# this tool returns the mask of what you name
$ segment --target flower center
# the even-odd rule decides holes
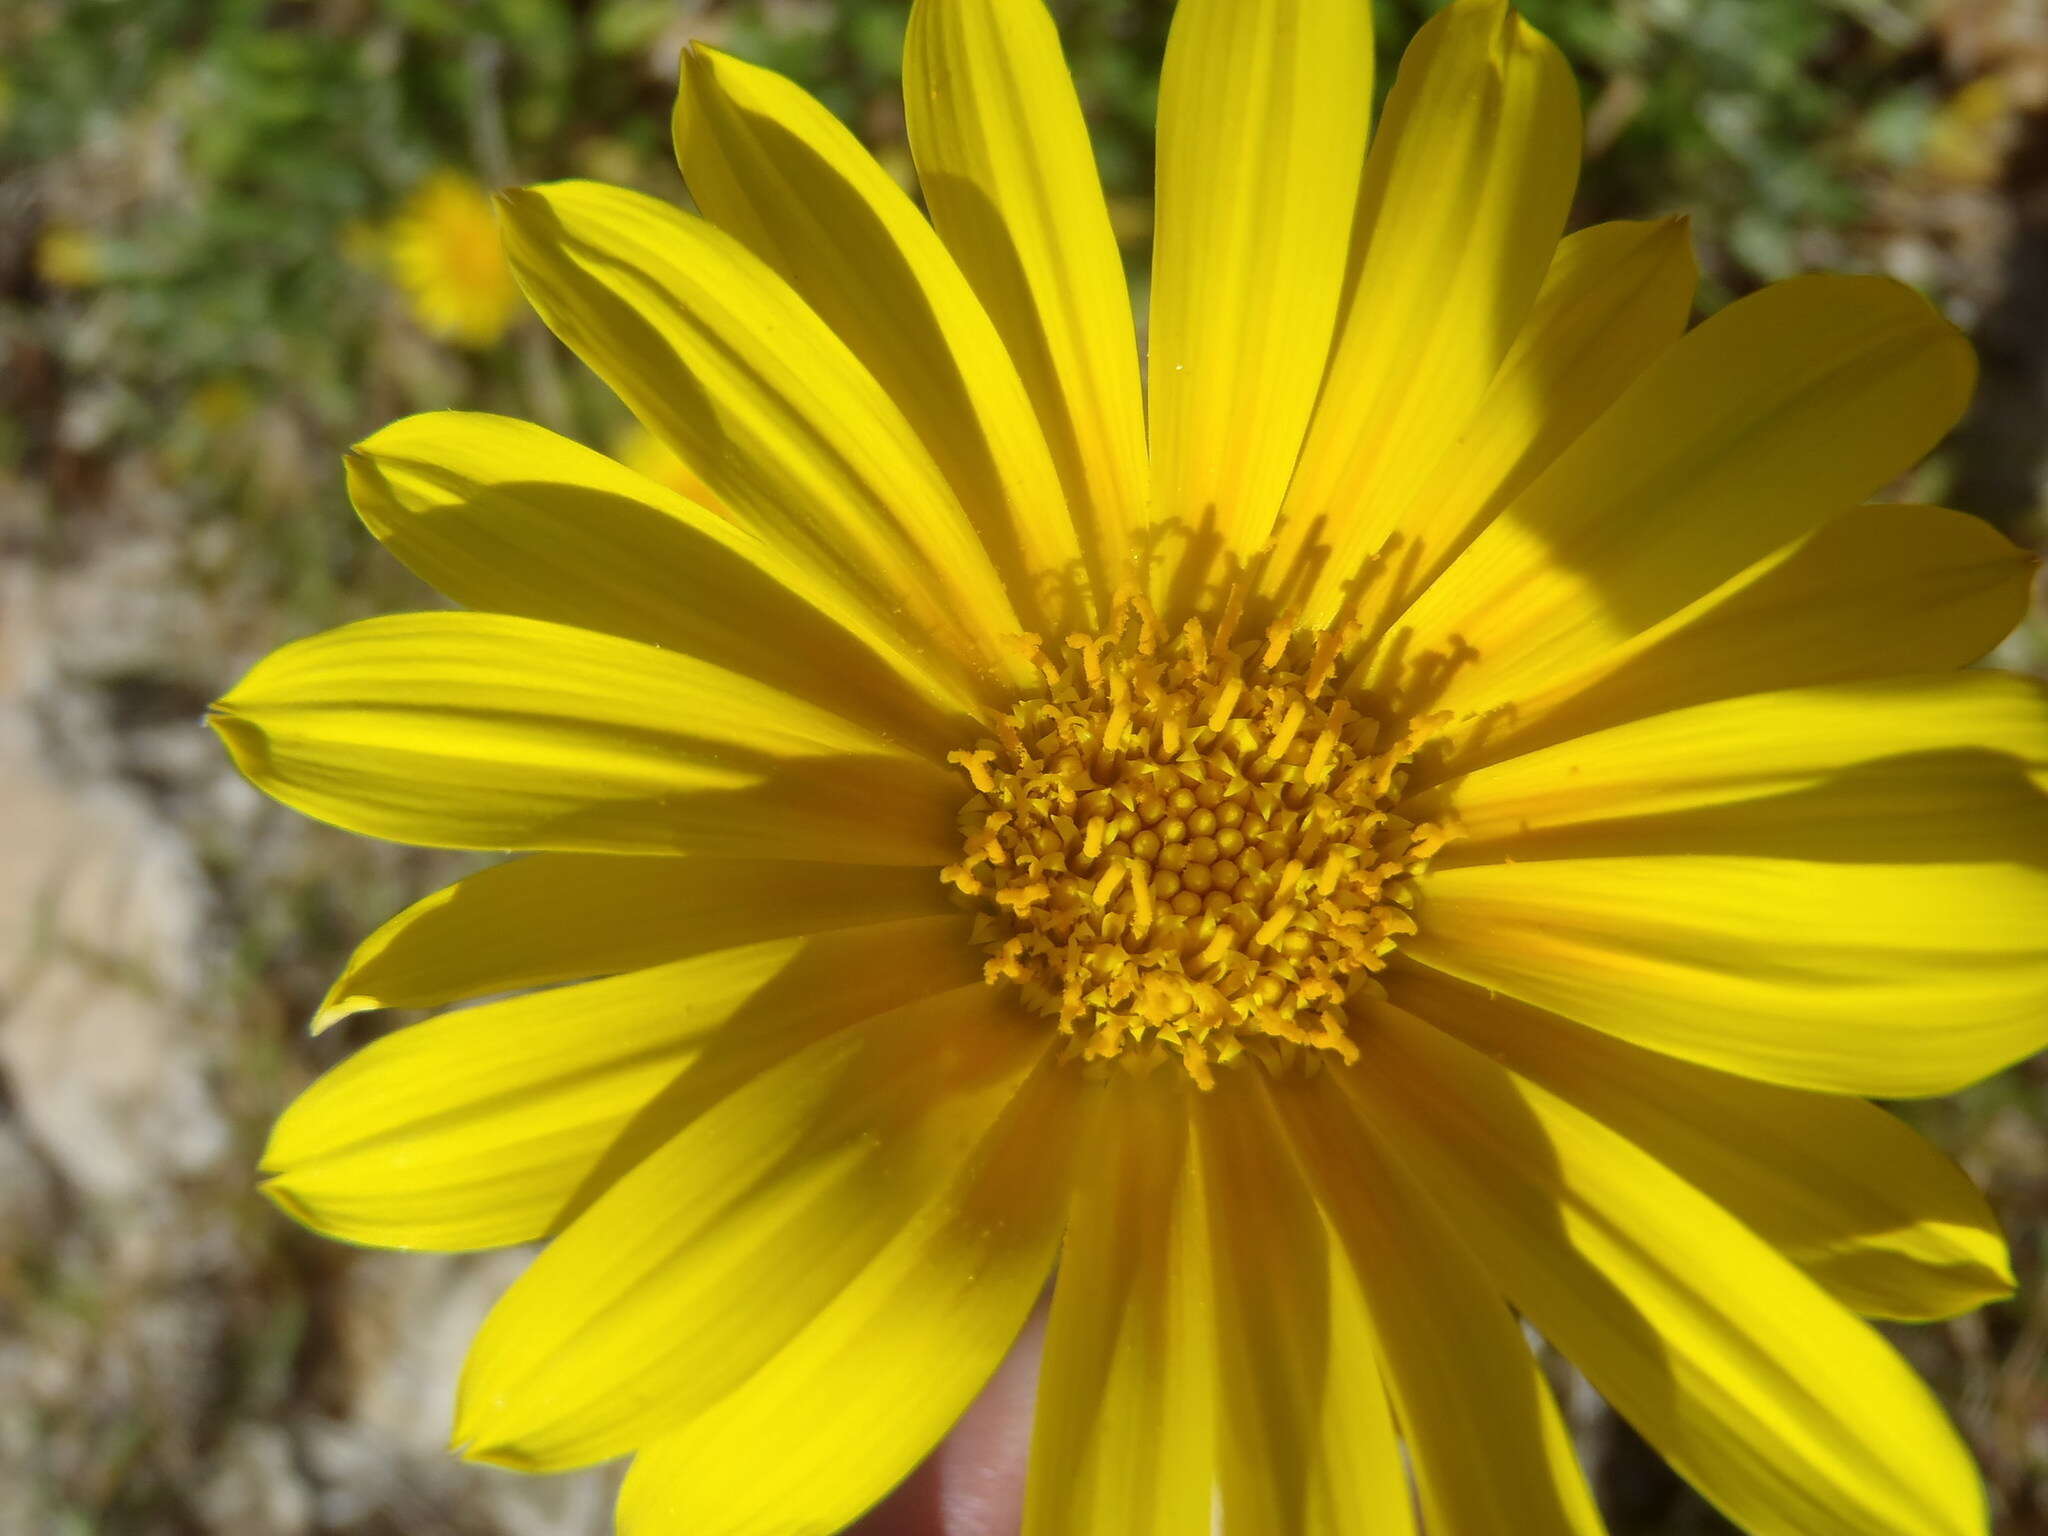
[[[1232,642],[1242,611],[1235,594],[1213,628],[1192,619],[1170,645],[1142,599],[1121,599],[1108,634],[1069,636],[1063,662],[1028,640],[1046,688],[993,719],[994,738],[952,755],[975,789],[961,813],[964,857],[943,876],[983,909],[975,936],[989,947],[988,981],[1014,984],[1028,1004],[1056,1019],[1076,1058],[1143,1071],[1175,1058],[1201,1088],[1214,1086],[1215,1069],[1250,1055],[1272,1070],[1357,1060],[1346,1007],[1361,994],[1381,995],[1373,978],[1402,934],[1414,933],[1409,879],[1445,839],[1442,829],[1399,816],[1405,765],[1437,721],[1396,722],[1336,676],[1347,630],[1300,637],[1285,619],[1256,641]]]

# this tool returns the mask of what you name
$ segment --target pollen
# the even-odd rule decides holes
[[[1214,1087],[1218,1071],[1251,1059],[1276,1072],[1357,1062],[1351,1006],[1381,993],[1375,977],[1401,938],[1414,932],[1411,881],[1446,838],[1443,828],[1399,815],[1408,763],[1440,721],[1391,719],[1373,697],[1341,682],[1339,660],[1354,637],[1345,629],[1303,635],[1286,619],[1243,639],[1241,600],[1234,596],[1211,625],[1194,619],[1170,639],[1143,599],[1122,598],[1107,634],[1069,636],[1059,648],[1025,640],[1044,687],[991,720],[992,737],[950,756],[973,790],[960,815],[964,854],[943,876],[978,908],[975,938],[989,949],[985,975],[1055,1022],[1074,1061],[1144,1072],[1176,1061],[1199,1088]]]

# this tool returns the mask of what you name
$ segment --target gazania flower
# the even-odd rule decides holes
[[[1680,224],[1611,223],[1560,238],[1577,166],[1577,96],[1557,52],[1494,0],[1458,0],[1416,39],[1368,148],[1366,0],[1182,0],[1164,67],[1148,390],[1085,131],[1049,19],[1033,0],[918,0],[907,41],[906,107],[929,223],[824,110],[785,80],[706,50],[687,58],[676,137],[698,217],[604,185],[545,185],[504,200],[510,259],[536,309],[717,497],[728,518],[530,424],[453,412],[399,422],[350,456],[355,505],[393,552],[468,610],[376,619],[286,646],[228,695],[214,721],[244,772],[286,803],[349,829],[417,843],[524,852],[402,912],[357,951],[318,1018],[515,993],[395,1032],[319,1080],[284,1116],[264,1158],[272,1197],[313,1228],[359,1243],[452,1250],[547,1242],[480,1331],[462,1383],[454,1440],[467,1457],[533,1471],[633,1455],[620,1518],[629,1533],[827,1532],[855,1518],[937,1442],[993,1369],[1056,1267],[1024,1528],[1042,1536],[1239,1532],[1404,1532],[1450,1535],[1594,1531],[1599,1523],[1519,1313],[1718,1506],[1759,1534],[1961,1536],[1986,1521],[1970,1458],[1917,1377],[1856,1314],[1933,1319],[2009,1290],[1995,1222],[1958,1169],[1862,1097],[1945,1093],[2038,1048],[2048,1030],[2043,699],[2019,677],[1963,672],[2021,613],[2031,562],[1979,521],[1928,506],[1860,505],[1944,434],[1972,386],[1966,343],[1905,287],[1868,277],[1785,282],[1685,330],[1694,275]]]
[[[432,333],[469,348],[484,349],[497,344],[520,312],[523,302],[505,258],[488,195],[476,181],[461,172],[446,169],[431,174],[413,191],[392,221],[384,241],[393,277],[420,326]]]

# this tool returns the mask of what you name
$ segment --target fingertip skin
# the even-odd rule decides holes
[[[847,1536],[1014,1536],[1021,1524],[1030,1440],[1046,1317],[1043,1305],[1031,1317],[1002,1366],[944,1442],[880,1504],[847,1532]]]

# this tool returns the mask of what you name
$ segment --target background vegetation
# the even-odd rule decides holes
[[[0,819],[10,850],[0,861],[0,1531],[31,1533],[568,1533],[606,1529],[605,1474],[538,1484],[458,1467],[441,1454],[450,1380],[467,1329],[519,1260],[363,1255],[304,1238],[251,1196],[249,1169],[276,1106],[348,1044],[306,1041],[300,1027],[350,944],[401,903],[460,871],[461,861],[352,840],[268,807],[235,781],[195,723],[202,706],[270,645],[346,619],[431,601],[357,526],[341,495],[339,449],[401,413],[450,405],[507,411],[636,454],[621,412],[529,318],[449,320],[405,292],[422,217],[489,287],[460,219],[407,201],[451,170],[491,185],[584,174],[680,196],[665,136],[678,47],[697,35],[782,70],[814,89],[907,177],[897,85],[904,0],[8,0],[0,6]],[[1527,0],[1526,9],[1572,56],[1586,93],[1590,153],[1578,218],[1690,212],[1714,307],[1767,280],[1818,267],[1886,271],[1925,287],[1979,343],[1986,381],[1969,423],[1909,490],[1981,513],[2038,547],[2048,413],[2048,11],[2039,0]],[[2014,1238],[2024,1287],[2013,1303],[1903,1338],[1966,1428],[1988,1473],[2005,1536],[2048,1531],[2048,1076],[2036,1062],[1951,1102],[1907,1108],[1990,1188]],[[1145,280],[1154,97],[1167,0],[1056,0],[1136,287]],[[1721,1530],[1580,1390],[1568,1399],[1620,1536]],[[1382,87],[1431,0],[1379,0]],[[2048,634],[2038,622],[2008,644],[2002,663],[2042,671]]]

